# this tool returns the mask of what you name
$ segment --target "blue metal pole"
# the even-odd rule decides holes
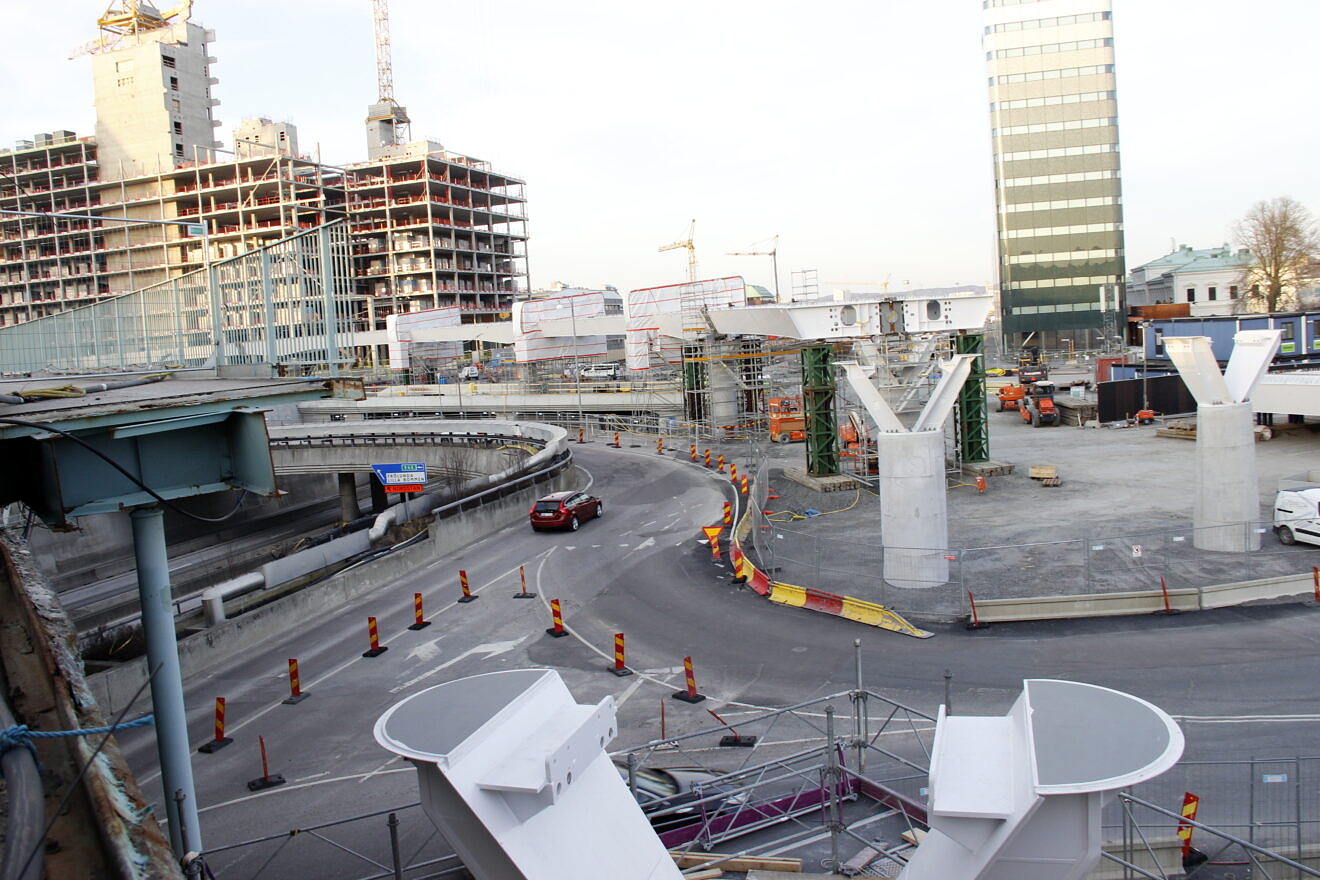
[[[189,852],[200,852],[202,847],[174,624],[166,545],[162,510],[154,506],[134,509],[130,515],[132,526],[143,629],[147,643],[148,667],[156,672],[151,681],[151,692],[168,828],[172,849],[181,858]],[[182,801],[176,799],[176,792],[182,792]]]

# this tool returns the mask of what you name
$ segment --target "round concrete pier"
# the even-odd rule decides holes
[[[1252,407],[1250,403],[1200,404],[1197,410],[1196,456],[1197,482],[1194,515],[1194,546],[1202,551],[1240,552],[1259,550],[1261,543],[1256,523],[1260,515],[1258,475],[1255,458]]]
[[[945,479],[944,434],[942,430],[928,430],[911,433],[882,433],[877,435],[879,492],[881,497],[881,525],[884,548],[883,578],[891,586],[907,589],[932,588],[945,583],[949,576],[949,566],[945,557],[948,540],[948,524]]]

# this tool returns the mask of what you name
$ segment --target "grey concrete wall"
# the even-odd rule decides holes
[[[278,644],[288,631],[292,621],[313,622],[334,613],[353,600],[390,585],[413,570],[451,554],[495,530],[524,518],[531,503],[544,494],[572,487],[575,481],[571,464],[548,480],[430,525],[430,540],[326,580],[178,642],[181,670],[184,680],[225,663],[259,645]],[[142,657],[89,677],[87,684],[108,716],[119,712],[146,679],[146,659]],[[138,708],[146,708],[149,696],[138,700]]]

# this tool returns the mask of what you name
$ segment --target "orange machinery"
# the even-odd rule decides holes
[[[802,409],[801,399],[797,397],[778,397],[768,399],[767,408],[769,423],[769,433],[771,441],[777,443],[786,443],[792,441],[806,441],[805,420]]]

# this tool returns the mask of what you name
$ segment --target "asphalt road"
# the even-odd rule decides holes
[[[377,716],[401,697],[442,681],[491,670],[545,665],[559,670],[579,702],[593,702],[610,692],[620,702],[620,749],[658,737],[660,703],[665,703],[670,734],[710,726],[706,710],[781,706],[852,686],[854,639],[862,639],[865,685],[932,715],[944,693],[943,670],[952,671],[955,712],[998,713],[1012,703],[1024,677],[1068,678],[1114,687],[1150,700],[1183,720],[1192,759],[1320,753],[1315,681],[1320,680],[1320,609],[1307,605],[1236,609],[1182,616],[1006,625],[971,633],[957,626],[935,627],[935,638],[919,640],[775,605],[729,583],[729,570],[712,562],[698,527],[717,522],[728,484],[707,471],[646,448],[615,450],[591,443],[574,447],[583,487],[605,499],[605,515],[574,533],[532,533],[522,522],[499,531],[455,556],[431,560],[391,587],[321,618],[291,625],[286,638],[189,683],[186,696],[194,745],[211,739],[213,698],[226,696],[230,747],[194,759],[205,843],[213,847],[413,801],[417,795],[414,771],[377,746],[370,732]],[[364,876],[374,870],[313,833],[212,858],[221,878],[252,876],[275,853],[263,876]],[[119,739],[152,800],[161,799],[152,731],[126,731]],[[382,817],[363,826],[323,833],[383,859],[388,850]],[[667,699],[682,680],[680,663],[690,653],[707,703],[693,708]],[[400,829],[404,854],[437,847],[427,823],[411,810]],[[253,795],[245,783],[261,774],[257,735],[265,736],[272,772],[284,775],[288,784]],[[606,673],[615,632],[627,633],[628,663],[643,674],[620,679]],[[286,658],[298,658],[307,699],[294,707],[280,702],[288,693]],[[561,598],[572,638],[547,638],[549,598]],[[367,660],[366,616],[376,615],[387,653]],[[423,592],[432,627],[411,632],[413,592]],[[466,568],[480,601],[456,605],[458,568]],[[520,564],[537,599],[517,600]]]

